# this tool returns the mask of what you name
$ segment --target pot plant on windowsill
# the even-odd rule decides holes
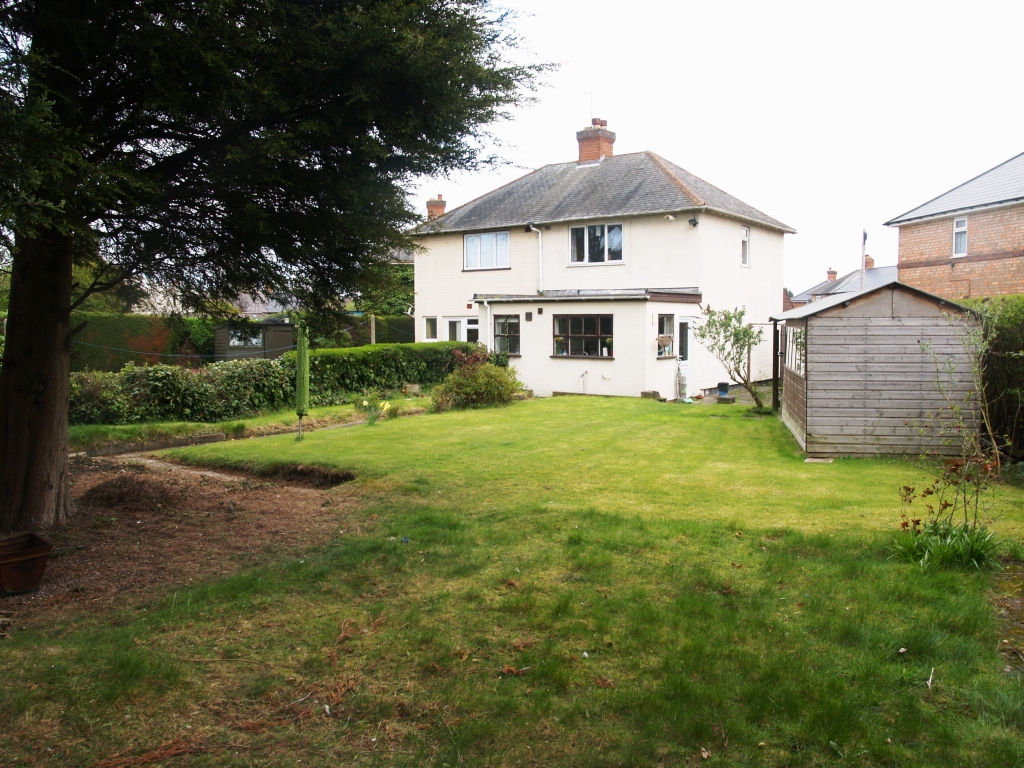
[[[564,338],[560,336],[555,336],[554,340],[556,344],[556,354],[563,356],[568,356],[568,351],[567,347],[561,345],[564,343]],[[561,352],[558,351],[560,346],[561,346]]]
[[[613,340],[611,336],[604,339],[605,345],[602,349],[602,356],[608,357],[612,355],[612,344]]]

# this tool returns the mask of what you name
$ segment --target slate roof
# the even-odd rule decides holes
[[[773,229],[793,233],[793,229],[728,194],[650,151],[602,158],[592,163],[570,162],[545,166],[419,226],[415,233],[424,234],[459,232],[570,221],[662,213],[708,210],[739,218]]]
[[[1024,152],[908,212],[887,222],[887,226],[899,225],[919,220],[947,215],[965,211],[1017,202],[1024,202]]]
[[[856,270],[833,281],[825,281],[799,294],[792,297],[793,304],[812,302],[814,296],[828,296],[836,294],[860,291],[860,270]],[[893,266],[877,267],[865,271],[865,288],[870,290],[897,280],[898,276],[898,267]]]

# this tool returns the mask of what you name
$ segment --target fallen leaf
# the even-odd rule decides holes
[[[504,586],[515,589],[519,589],[520,585],[517,581],[510,579],[504,582]]]
[[[537,641],[533,639],[528,638],[526,639],[518,639],[512,642],[512,646],[518,651],[524,651],[530,649],[536,645]]]
[[[708,750],[702,747],[700,749],[702,759],[706,759],[705,760],[710,758],[711,754]]]
[[[731,562],[731,566],[736,569],[739,569],[743,567],[743,565],[738,563],[733,562],[732,564]]]
[[[595,678],[595,683],[598,687],[603,688],[614,688],[615,686],[613,681],[604,675],[601,675]]]
[[[521,669],[517,669],[513,666],[509,665],[505,665],[501,670],[501,674],[511,675],[516,676],[522,676],[528,671],[529,667],[525,667]]]

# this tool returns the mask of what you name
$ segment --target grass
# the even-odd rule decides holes
[[[162,441],[174,438],[197,436],[222,432],[233,437],[261,436],[285,429],[294,429],[297,425],[297,417],[291,408],[272,413],[245,419],[235,419],[212,423],[196,422],[158,422],[123,425],[74,425],[69,428],[69,443],[72,451],[95,450],[109,443],[124,444]],[[363,418],[351,404],[313,408],[304,420],[304,427],[310,429],[353,421]]]
[[[988,574],[921,570],[888,560],[887,545],[899,521],[899,486],[921,480],[915,466],[897,459],[804,464],[784,426],[728,406],[681,406],[637,400],[559,398],[494,410],[448,414],[310,434],[302,444],[287,436],[175,450],[181,460],[217,466],[259,466],[298,462],[356,471],[364,504],[359,525],[295,557],[201,586],[175,589],[164,600],[104,621],[84,616],[68,625],[16,633],[0,646],[0,763],[17,757],[87,764],[116,752],[136,755],[177,744],[194,745],[193,765],[633,765],[1018,765],[1024,762],[1024,681],[1004,672]],[[1024,492],[1006,488],[997,533],[1020,536],[1024,522]]]

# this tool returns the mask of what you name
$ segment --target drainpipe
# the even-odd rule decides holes
[[[779,351],[779,346],[778,321],[773,319],[773,329],[772,333],[773,341],[773,365],[772,376],[773,380],[772,407],[773,412],[777,414],[779,410],[779,370],[780,366]]]
[[[488,301],[484,301],[483,303],[486,309],[486,322],[485,341],[488,351],[493,351],[493,344],[491,320],[491,309]]]
[[[543,294],[543,277],[544,273],[543,262],[543,234],[541,229],[532,222],[527,224],[526,232],[536,232],[538,236],[538,285],[537,294]]]
[[[584,378],[589,372],[585,370],[580,376],[580,394],[586,394],[585,391]]]

